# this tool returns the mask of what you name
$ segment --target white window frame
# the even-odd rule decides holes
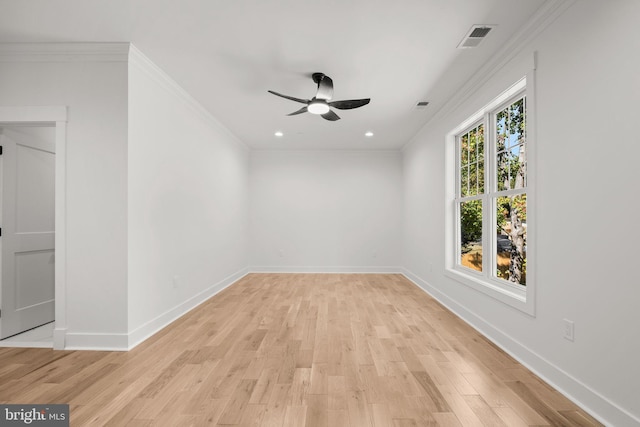
[[[535,196],[534,191],[535,173],[535,97],[533,71],[517,82],[450,132],[446,138],[446,202],[445,275],[471,288],[533,316],[535,315],[535,233]],[[485,169],[484,191],[482,195],[464,197],[464,201],[475,200],[482,200],[483,208],[483,244],[482,273],[460,265],[459,260],[460,248],[459,207],[460,169],[458,138],[482,123],[485,131],[484,143],[485,150],[484,159]],[[495,201],[498,196],[516,195],[514,194],[527,193],[527,281],[526,286],[511,283],[496,277],[496,266],[493,265],[496,241],[495,224]],[[525,189],[497,191],[496,178],[496,151],[494,134],[496,130],[494,121],[495,114],[522,96],[526,96],[527,115],[526,119],[527,185]]]

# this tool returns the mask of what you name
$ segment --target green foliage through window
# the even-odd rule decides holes
[[[493,236],[483,237],[484,224],[489,229],[492,221],[495,228],[495,241],[490,245],[496,249],[491,255],[489,264],[494,266],[495,277],[514,284],[526,285],[527,211],[527,150],[526,127],[526,97],[521,95],[504,107],[485,116],[485,120],[491,120],[496,133],[490,136],[489,146],[485,148],[485,122],[481,122],[471,129],[457,138],[459,166],[458,173],[459,190],[457,198],[458,208],[459,245],[460,249],[459,258],[460,265],[482,272],[483,243],[489,245]],[[485,189],[485,175],[487,171],[492,180],[492,186]],[[495,207],[486,210],[487,217],[483,217],[483,206],[485,202]]]
[[[481,124],[460,137],[459,153],[460,155],[460,194],[462,197],[478,195],[484,193],[484,126]]]

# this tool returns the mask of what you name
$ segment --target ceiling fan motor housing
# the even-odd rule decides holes
[[[352,109],[364,106],[370,102],[370,98],[335,101],[331,101],[333,97],[333,82],[331,78],[320,72],[316,72],[311,75],[313,80],[317,85],[317,91],[315,96],[311,99],[303,99],[286,95],[270,90],[267,91],[274,95],[307,105],[287,115],[292,116],[308,112],[322,117],[326,120],[333,121],[340,120],[340,117],[331,109],[334,108],[342,110]]]

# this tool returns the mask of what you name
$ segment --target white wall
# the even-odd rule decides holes
[[[129,145],[128,220],[129,278],[128,301],[130,347],[244,274],[247,266],[248,150],[169,78],[133,47],[129,69]]]
[[[253,268],[259,270],[316,271],[390,271],[400,266],[402,194],[402,161],[398,152],[252,152],[250,166],[250,204],[251,249],[250,262]]]
[[[634,0],[599,1],[585,0],[575,3],[468,99],[464,105],[440,115],[424,127],[404,153],[405,182],[404,263],[408,275],[513,354],[610,425],[627,426],[640,424],[640,376],[638,326],[640,322],[638,274],[635,270],[640,236],[637,225],[638,163],[640,144],[637,128],[640,115],[640,39],[637,35],[637,18],[640,14],[640,3]],[[538,248],[536,317],[530,317],[443,275],[444,224],[445,134],[525,74],[533,51],[538,51],[537,84],[537,191],[537,236]],[[575,342],[563,340],[563,318],[575,321]]]
[[[0,105],[5,106],[68,106],[66,211],[67,215],[67,293],[66,297],[67,325],[67,345],[81,346],[94,339],[108,348],[127,332],[127,133],[127,71],[126,56],[106,60],[98,54],[93,60],[77,61],[71,54],[62,58],[52,53],[34,58],[4,57],[0,64]]]

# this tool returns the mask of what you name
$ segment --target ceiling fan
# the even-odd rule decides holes
[[[281,94],[268,89],[268,92],[281,97],[301,103],[306,104],[305,106],[298,110],[289,114],[291,116],[307,112],[321,116],[325,119],[331,121],[339,120],[340,118],[335,112],[331,110],[331,107],[342,110],[358,108],[367,104],[370,102],[370,98],[362,99],[347,100],[331,101],[333,93],[333,82],[331,78],[322,73],[313,73],[312,78],[318,87],[316,95],[312,99],[307,100]]]

